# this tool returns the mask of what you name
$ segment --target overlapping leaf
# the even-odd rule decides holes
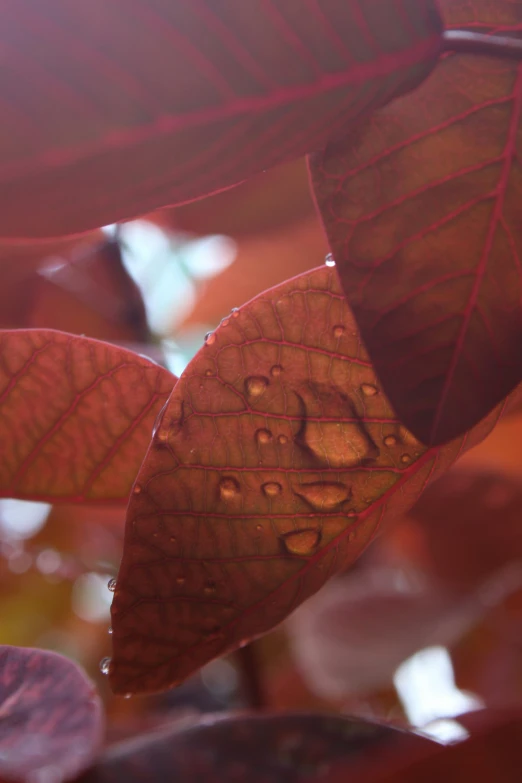
[[[115,692],[156,691],[177,683],[212,658],[275,626],[337,571],[347,567],[367,545],[385,519],[409,507],[427,484],[463,450],[485,436],[499,415],[499,409],[462,440],[441,449],[427,450],[401,426],[376,379],[333,270],[326,267],[301,275],[261,295],[224,320],[186,370],[174,390],[137,479],[129,507],[124,551],[112,611],[114,657],[109,674]]]
[[[418,84],[434,65],[440,46],[440,20],[433,0],[306,0],[147,0],[70,2],[66,0],[10,0],[2,4],[1,44],[3,69],[0,98],[3,109],[0,133],[0,236],[49,236],[85,230],[224,188],[287,159],[321,148],[329,138],[343,133],[358,117]]]
[[[103,721],[101,702],[93,686],[78,667],[66,658],[48,651],[2,646],[0,650],[0,777],[4,780],[30,783],[51,780],[57,783],[70,779],[89,766],[101,745]]]
[[[365,342],[391,402],[406,425],[425,443],[439,444],[459,435],[477,422],[517,384],[522,374],[519,345],[522,339],[522,218],[522,178],[520,166],[522,147],[522,65],[461,54],[444,58],[429,79],[416,91],[377,113],[359,135],[352,134],[312,159],[315,192],[343,284]],[[522,30],[522,5],[508,0],[486,3],[475,0],[441,0],[446,24],[521,36]]]
[[[170,728],[109,749],[91,771],[82,778],[82,783],[107,783],[124,780],[130,783],[146,779],[152,783],[173,779],[189,783],[239,781],[258,783],[282,781],[288,783],[330,781],[339,767],[345,770],[376,753],[388,752],[400,743],[404,752],[430,753],[433,743],[421,737],[368,721],[331,715],[295,714],[258,716],[244,714],[226,718],[206,716],[203,725],[194,725],[179,729]]]
[[[377,760],[374,771],[366,768],[361,776],[354,774],[353,779],[354,783],[423,783],[438,783],[443,780],[449,783],[459,783],[466,781],[477,783],[490,783],[494,781],[501,783],[519,783],[522,760],[522,719],[519,711],[492,711],[482,712],[472,717],[471,723],[478,725],[470,738],[453,746],[430,750],[428,754],[416,749],[404,752],[388,768]]]
[[[173,388],[176,378],[167,371],[145,358],[121,348],[94,340],[49,330],[0,331],[0,438],[3,450],[0,465],[0,495],[35,500],[78,502],[126,502],[150,440],[154,422]]]

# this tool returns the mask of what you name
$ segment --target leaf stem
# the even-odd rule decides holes
[[[265,705],[265,701],[263,691],[261,668],[257,645],[257,642],[254,641],[236,651],[236,657],[239,666],[243,693],[248,706],[252,709],[262,709]]]
[[[522,60],[522,39],[511,37],[484,34],[462,30],[448,30],[443,33],[443,50],[448,52],[465,53],[502,58],[508,58]]]

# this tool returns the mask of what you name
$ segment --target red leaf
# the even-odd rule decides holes
[[[446,57],[420,89],[374,115],[363,133],[353,134],[314,157],[311,164],[316,195],[345,291],[379,375],[397,413],[414,434],[426,443],[440,444],[468,430],[510,392],[522,377],[520,346],[522,339],[521,295],[522,221],[520,217],[521,179],[514,161],[522,150],[522,66],[512,62],[464,55]],[[494,29],[514,34],[522,31],[522,5],[508,0],[486,3],[475,0],[441,0],[447,23],[484,31]]]
[[[522,718],[519,712],[505,712],[485,711],[471,717],[471,723],[476,724],[478,719],[482,723],[470,738],[453,746],[438,749],[434,746],[428,753],[419,753],[416,749],[410,750],[410,761],[407,751],[399,757],[396,763],[385,765],[376,760],[374,774],[369,767],[361,777],[354,773],[353,783],[428,783],[465,783],[519,783],[522,764]]]
[[[48,651],[2,646],[0,650],[0,712],[1,720],[0,743],[0,777],[12,781],[52,781],[56,783],[72,778],[90,765],[102,741],[103,716],[101,703],[93,685],[76,665],[64,657]]]
[[[355,718],[348,718],[325,714],[248,715],[243,714],[230,717],[206,716],[201,724],[182,729],[167,729],[131,742],[122,743],[108,750],[98,764],[82,779],[82,783],[110,783],[114,781],[154,781],[178,780],[188,783],[209,783],[227,781],[258,783],[283,780],[287,783],[329,781],[339,765],[346,770],[362,759],[387,753],[398,744],[407,751],[428,754],[434,744],[421,737],[390,727]]]
[[[384,521],[409,507],[427,484],[465,449],[484,437],[500,414],[498,409],[472,433],[443,449],[427,450],[402,427],[378,385],[333,270],[323,267],[289,281],[259,296],[224,320],[189,366],[175,388],[139,474],[129,506],[124,552],[112,608],[114,657],[109,674],[115,692],[155,691],[171,686],[213,658],[274,627],[336,572],[347,567],[364,549]]]
[[[154,421],[173,388],[176,378],[167,371],[143,357],[110,344],[51,330],[18,330],[0,332],[0,439],[4,453],[0,465],[0,496],[49,501],[78,502],[126,502],[150,440]]]
[[[183,202],[232,185],[276,164],[322,147],[329,138],[341,135],[362,115],[420,83],[433,66],[440,49],[440,21],[433,0],[248,0],[175,0],[73,3],[62,0],[9,0],[3,3],[0,39],[3,68],[0,97],[3,109],[0,133],[0,235],[15,237],[49,236],[81,231],[177,202]]]

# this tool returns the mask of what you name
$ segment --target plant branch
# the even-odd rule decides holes
[[[508,58],[522,60],[522,39],[504,36],[489,35],[461,30],[448,30],[443,33],[443,50],[448,52],[463,53],[467,53],[485,56],[491,56],[499,58]]]

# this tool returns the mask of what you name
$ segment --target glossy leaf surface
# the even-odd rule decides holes
[[[462,55],[444,57],[430,78],[415,92],[375,114],[365,128],[312,158],[312,168],[315,192],[344,289],[386,392],[402,420],[424,443],[440,444],[465,432],[495,406],[518,382],[522,374],[519,346],[522,338],[521,294],[522,224],[520,217],[522,179],[517,159],[522,151],[522,66],[513,61]],[[493,3],[463,0],[442,0],[441,6],[446,24],[481,31],[497,30],[509,35],[522,34],[522,5],[505,0]]]
[[[285,160],[322,148],[329,138],[341,135],[362,115],[419,83],[429,72],[440,50],[440,21],[433,0],[248,0],[147,0],[71,2],[67,0],[12,0],[3,3],[0,41],[4,67],[0,96],[3,112],[0,133],[0,235],[20,237],[47,236],[77,232],[144,213],[158,207],[183,202],[229,186]]]
[[[1,720],[0,743],[0,778],[11,781],[38,781],[51,780],[57,783],[70,779],[88,767],[98,751],[102,738],[103,717],[101,703],[92,684],[78,667],[66,658],[48,651],[4,646],[0,646],[0,710]]]
[[[440,450],[427,450],[401,426],[379,386],[333,270],[325,266],[300,276],[266,292],[227,317],[190,364],[174,390],[137,479],[129,507],[124,552],[112,609],[114,657],[109,674],[115,692],[157,691],[179,682],[212,658],[274,627],[336,572],[346,567],[362,552],[384,521],[410,506],[428,482],[466,448],[485,436],[499,415],[499,410],[462,440]]]
[[[82,783],[107,783],[124,780],[132,783],[146,779],[152,781],[178,780],[183,783],[222,783],[247,780],[252,783],[288,783],[329,781],[339,765],[346,771],[353,764],[374,754],[388,751],[400,742],[405,751],[430,752],[432,743],[424,738],[364,720],[326,715],[299,714],[255,716],[244,714],[226,718],[207,716],[202,724],[176,730],[168,729],[132,742],[123,743],[108,750],[95,767],[82,779]]]
[[[0,468],[0,496],[35,500],[73,502],[126,502],[150,440],[155,420],[177,380],[169,372],[143,357],[110,344],[51,330],[16,330],[0,332],[0,436],[3,452]]]

